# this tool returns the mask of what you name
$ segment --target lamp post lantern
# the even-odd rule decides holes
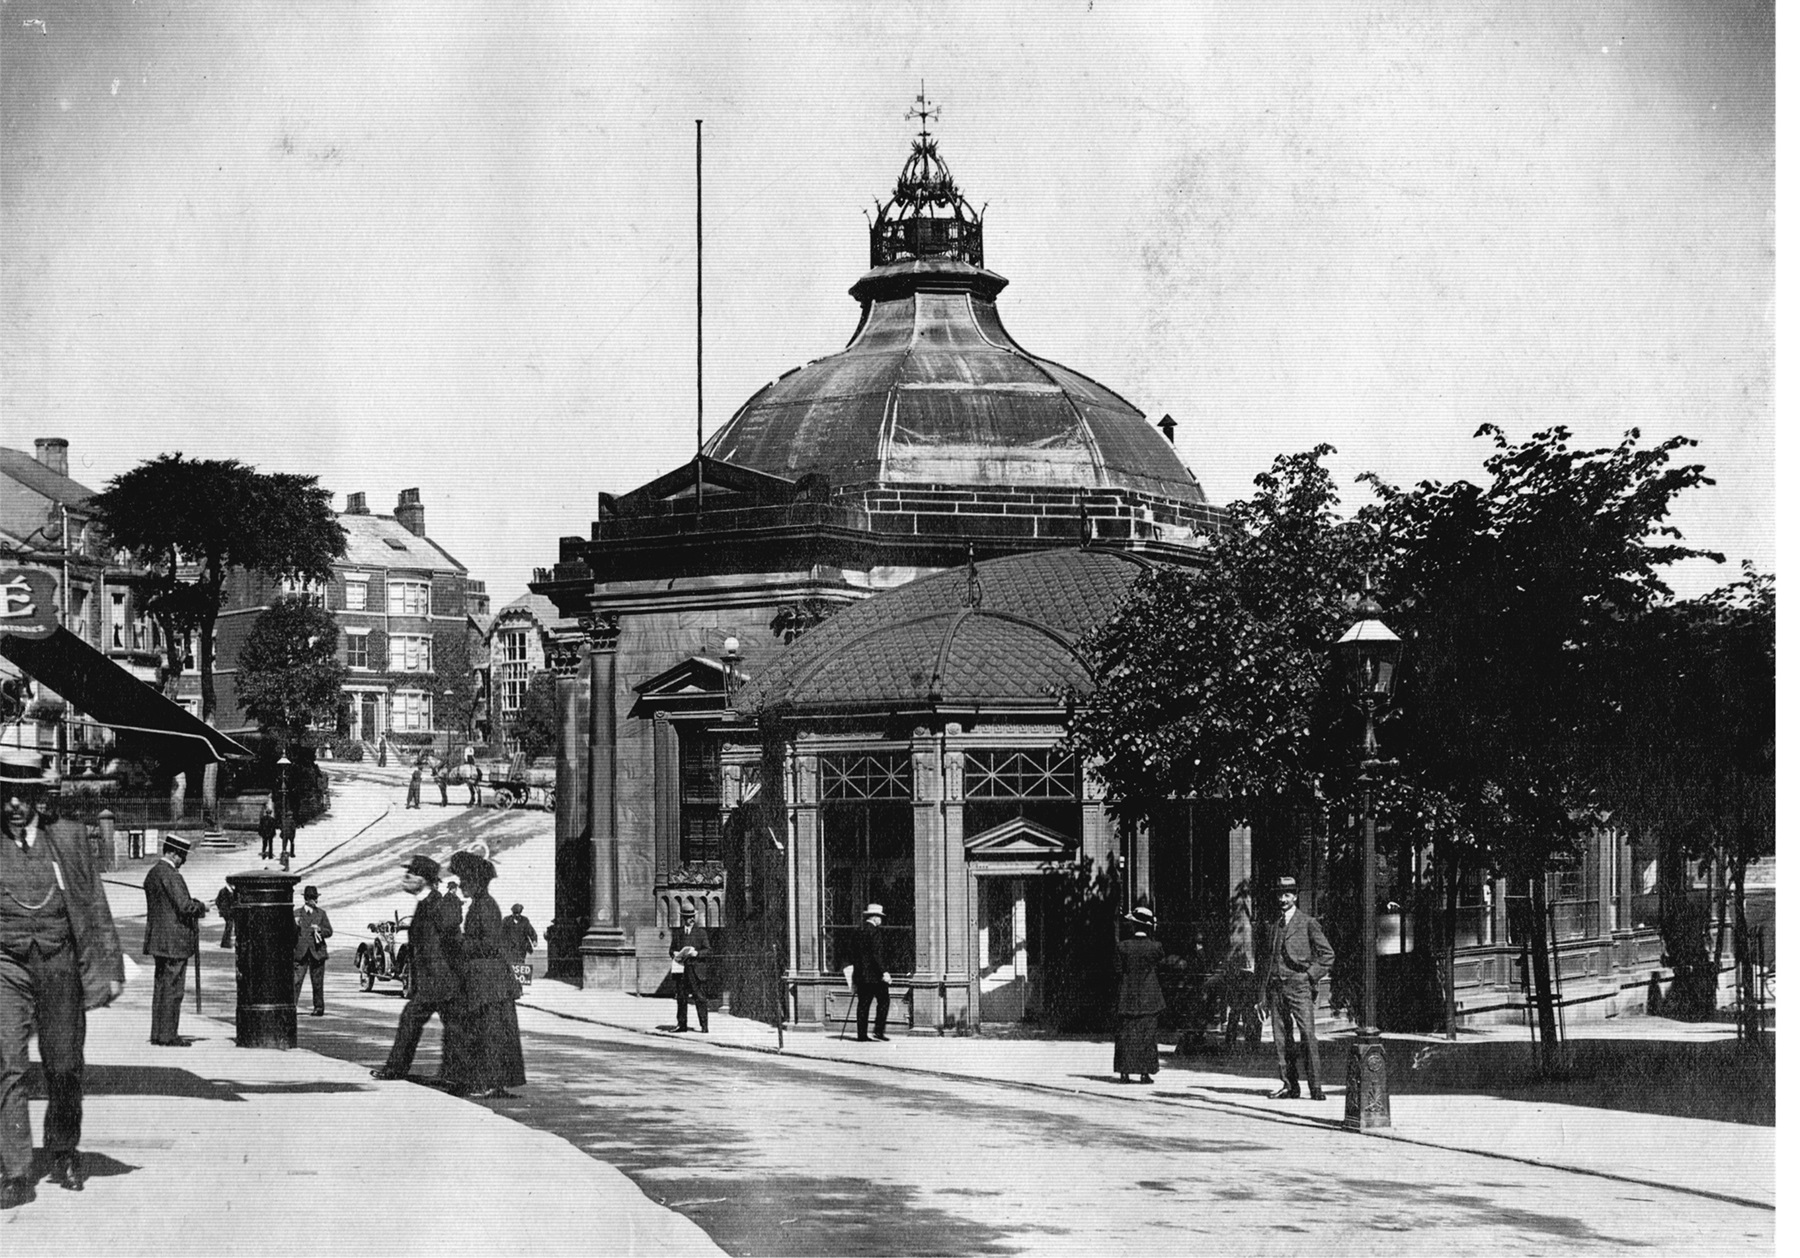
[[[1335,645],[1348,668],[1365,724],[1360,781],[1362,789],[1363,841],[1361,913],[1363,970],[1361,1014],[1352,1053],[1347,1063],[1345,1126],[1359,1131],[1391,1127],[1385,1051],[1377,1024],[1376,983],[1376,828],[1374,786],[1383,762],[1379,759],[1374,720],[1378,706],[1391,697],[1402,647],[1399,637],[1379,619],[1382,608],[1366,591],[1356,608],[1356,620]]]
[[[723,666],[723,682],[727,708],[730,708],[737,678],[736,668],[742,659],[739,641],[736,635],[725,637],[721,654],[721,662]]]

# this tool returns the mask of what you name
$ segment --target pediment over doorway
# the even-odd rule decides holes
[[[675,713],[699,709],[715,709],[723,705],[725,693],[725,666],[721,661],[702,656],[690,656],[672,667],[633,687],[639,696],[631,711],[632,716],[648,716],[659,710]],[[735,676],[741,684],[744,676],[740,669]]]
[[[1070,859],[1080,850],[1078,841],[1054,829],[1023,817],[1016,817],[981,833],[964,838],[964,846],[967,857],[984,859],[1013,858],[1041,861],[1057,861]]]

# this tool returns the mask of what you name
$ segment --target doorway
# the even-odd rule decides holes
[[[381,729],[379,714],[379,698],[377,694],[365,692],[359,695],[356,707],[356,724],[352,731],[353,737],[371,742],[378,737]]]
[[[975,879],[977,892],[976,950],[979,969],[979,1021],[983,1023],[1012,1023],[1036,1021],[1042,1013],[1044,913],[1043,879],[1024,876],[980,876]]]

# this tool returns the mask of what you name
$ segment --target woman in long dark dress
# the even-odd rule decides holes
[[[512,1096],[506,1089],[526,1082],[515,1004],[522,992],[503,954],[502,915],[488,888],[497,873],[491,862],[471,851],[454,853],[449,863],[468,898],[461,939],[463,997],[451,1018],[446,1035],[444,1077],[452,1087],[482,1098],[504,1098]]]
[[[1155,923],[1155,916],[1147,907],[1138,907],[1125,920],[1125,936],[1117,945],[1115,967],[1118,978],[1117,1030],[1113,1066],[1121,1083],[1129,1083],[1134,1073],[1147,1085],[1160,1067],[1156,1023],[1166,1003],[1157,977],[1157,966],[1163,955],[1163,945],[1148,936]]]

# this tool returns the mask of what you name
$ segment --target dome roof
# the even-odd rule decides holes
[[[1066,549],[1008,556],[922,578],[847,609],[817,627],[773,660],[768,675],[750,680],[734,704],[746,713],[773,709],[815,714],[946,709],[1038,709],[1058,705],[1066,691],[1086,692],[1093,675],[1075,647],[1082,636],[1117,609],[1148,562],[1125,553],[1098,549]]]
[[[981,219],[952,181],[928,132],[922,131],[894,193],[871,226],[871,270],[849,290],[862,306],[862,319],[846,348],[785,375],[753,395],[704,447],[712,458],[790,478],[818,472],[832,485],[999,486],[1128,490],[1186,503],[1205,504],[1205,495],[1170,443],[1127,400],[1076,371],[1027,352],[1004,329],[995,302],[1008,280],[984,267]]]

